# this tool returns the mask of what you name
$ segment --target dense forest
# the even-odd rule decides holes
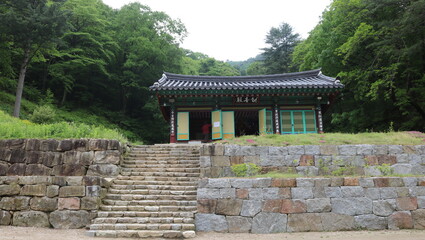
[[[399,130],[425,130],[425,0],[336,0],[324,11],[320,22],[310,33],[307,39],[301,39],[287,22],[273,28],[264,36],[267,47],[263,49],[261,54],[243,62],[222,62],[201,53],[191,51],[180,47],[187,34],[184,24],[162,12],[158,12],[138,3],[127,4],[120,9],[112,9],[99,0],[0,0],[0,109],[15,116],[39,122],[89,120],[121,129],[131,141],[141,140],[147,143],[167,141],[168,126],[163,120],[155,99],[148,89],[165,72],[199,75],[250,75],[282,73],[320,68],[324,74],[339,78],[347,86],[325,115],[325,131],[344,132],[353,132]],[[12,94],[38,104],[34,109],[20,109],[20,102],[11,104]],[[52,110],[75,113],[75,117],[53,116]],[[101,121],[90,116],[103,117]]]

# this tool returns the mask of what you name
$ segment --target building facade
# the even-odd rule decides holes
[[[155,93],[164,117],[170,124],[170,143],[203,139],[201,128],[206,123],[211,123],[211,140],[225,139],[243,135],[268,134],[291,134],[323,132],[322,114],[344,86],[339,80],[323,75],[319,69],[309,71],[281,74],[253,76],[197,76],[166,73],[149,88]]]

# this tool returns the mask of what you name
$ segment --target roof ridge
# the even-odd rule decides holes
[[[175,77],[180,78],[184,78],[184,80],[189,80],[204,81],[213,80],[218,81],[223,80],[221,81],[228,80],[245,80],[266,79],[275,78],[298,77],[317,76],[322,73],[320,68],[318,69],[311,70],[299,72],[286,73],[278,74],[261,75],[239,76],[212,76],[194,75],[190,75],[178,74],[166,72],[163,73],[167,78],[171,80],[170,78]]]

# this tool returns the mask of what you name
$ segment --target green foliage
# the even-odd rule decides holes
[[[269,47],[263,49],[264,52],[261,54],[265,57],[264,65],[268,74],[274,74],[292,72],[298,69],[292,65],[292,55],[295,47],[300,41],[299,34],[293,33],[293,29],[290,25],[286,23],[282,23],[279,27],[272,27],[268,33],[266,37],[266,43]]]
[[[378,169],[382,174],[382,175],[386,176],[393,175],[394,171],[394,170],[391,166],[390,164],[384,164],[376,166],[375,165],[376,169]]]
[[[43,139],[52,138],[58,139],[75,138],[89,138],[112,139],[118,140],[125,143],[127,140],[122,134],[115,130],[113,130],[100,126],[89,125],[81,123],[76,123],[60,122],[49,124],[39,124],[33,123],[27,120],[20,120],[12,117],[0,110],[0,138],[3,139],[32,138],[39,138]]]
[[[293,62],[300,66],[299,70],[304,70],[321,67],[324,74],[332,76],[339,76],[342,82],[346,85],[342,97],[336,100],[331,110],[333,114],[324,115],[326,130],[331,131],[356,132],[368,130],[379,131],[385,131],[391,126],[387,125],[392,122],[394,130],[425,130],[425,95],[420,93],[425,92],[425,46],[424,41],[425,27],[422,23],[425,10],[425,2],[421,0],[408,1],[390,0],[385,1],[365,0],[334,0],[328,10],[323,13],[322,20],[310,34],[308,38],[296,47],[293,56]]]
[[[30,121],[40,124],[50,123],[54,122],[55,116],[56,118],[56,113],[52,106],[45,104],[47,105],[42,105],[35,108],[33,113],[32,113],[30,117]]]
[[[356,134],[338,133],[310,134],[295,134],[297,135],[285,134],[281,135],[273,134],[258,136],[247,135],[231,139],[227,139],[221,142],[228,144],[245,145],[274,146],[303,145],[334,145],[357,144],[395,145],[423,145],[423,138],[414,136],[408,132],[383,132],[381,133],[371,132],[369,133],[360,133]]]
[[[232,165],[231,168],[233,173],[238,177],[247,177],[256,175],[261,169],[262,168],[253,163],[242,163],[244,164],[240,164]]]

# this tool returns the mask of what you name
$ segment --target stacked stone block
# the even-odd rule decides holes
[[[197,231],[265,233],[316,231],[335,231],[365,229],[371,230],[392,229],[425,229],[425,177],[376,177],[366,178],[349,177],[345,178],[318,178],[276,179],[267,178],[247,179],[202,179],[198,186],[198,210],[195,221]]]
[[[0,176],[87,176],[115,176],[119,174],[119,165],[121,158],[122,148],[119,141],[113,140],[91,139],[72,139],[60,140],[48,139],[44,140],[36,139],[14,139],[12,140],[0,140]]]
[[[109,184],[104,178],[95,176],[0,176],[0,225],[28,226],[33,227],[75,228],[80,228],[88,226],[99,208],[101,199],[106,193]]]
[[[378,176],[383,174],[378,167],[385,164],[389,165],[392,170],[395,174],[409,174],[420,175],[425,174],[425,145],[408,146],[394,145],[316,145],[276,147],[272,146],[252,146],[224,145],[219,144],[215,145],[204,145],[201,149],[201,155],[200,159],[201,167],[201,176],[214,178],[221,177],[230,177],[235,176],[231,170],[232,165],[244,163],[253,163],[262,167],[263,172],[275,171],[286,172],[291,172],[309,176],[314,176],[328,174],[324,172],[325,168],[331,171],[343,167],[351,167],[356,175],[363,175]]]

